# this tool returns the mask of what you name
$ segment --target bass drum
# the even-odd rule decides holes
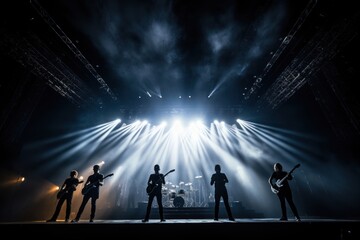
[[[182,208],[184,206],[185,202],[184,198],[183,198],[179,196],[178,196],[174,198],[173,203],[176,208]]]

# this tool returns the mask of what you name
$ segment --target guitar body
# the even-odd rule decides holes
[[[80,181],[75,185],[74,183],[71,187],[59,190],[59,192],[57,194],[57,199],[63,198],[62,197],[66,194],[67,194],[69,190],[76,191],[76,189],[77,185],[82,183],[85,181]]]
[[[156,183],[152,184],[148,184],[147,188],[146,189],[147,194],[150,195],[159,185],[157,181]],[[164,178],[170,173],[175,171],[175,169],[172,169],[163,176]],[[159,180],[161,180],[160,178]]]
[[[278,194],[281,190],[282,186],[283,188],[283,183],[288,177],[296,168],[300,167],[300,164],[298,164],[287,174],[286,175],[286,176],[281,179],[278,179],[274,185],[274,186],[271,187],[271,191],[276,194]]]
[[[91,190],[91,189],[96,188],[96,184],[100,182],[100,180],[99,180],[95,182],[84,186],[82,190],[81,191],[82,194],[84,195],[88,194]],[[108,175],[103,178],[102,180],[106,179],[106,178],[115,175],[112,173]]]
[[[67,192],[65,189],[60,190],[57,194],[57,199],[59,199],[63,197]]]
[[[280,188],[275,185],[274,187],[271,187],[272,192],[276,194],[278,194],[280,192]]]
[[[278,179],[275,184],[276,184],[277,189],[279,190],[283,185],[282,181],[279,179]]]
[[[155,187],[156,186],[154,186],[151,184],[149,184],[146,189],[147,194],[150,194],[152,191],[153,193],[153,191]]]
[[[89,193],[91,189],[96,187],[95,184],[90,184],[86,186],[81,190],[82,195],[83,194],[84,195]]]

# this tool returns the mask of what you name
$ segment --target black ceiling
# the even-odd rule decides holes
[[[283,78],[300,73],[306,84],[324,65],[341,57],[346,57],[356,69],[358,61],[352,61],[353,51],[344,51],[354,45],[358,37],[357,29],[358,10],[350,4],[339,1],[160,1],[38,1],[8,2],[2,9],[1,34],[1,51],[3,59],[9,59],[33,74],[70,102],[80,107],[94,106],[104,108],[115,105],[121,108],[137,108],[143,106],[172,107],[216,106],[234,108],[239,112],[257,110],[262,107],[274,108],[288,100],[291,96],[282,96],[279,87],[283,87]],[[281,92],[295,92],[305,85],[295,82]],[[273,96],[279,96],[278,101],[272,101]]]

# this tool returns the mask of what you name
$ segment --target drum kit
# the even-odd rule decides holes
[[[181,181],[179,184],[174,184],[171,182],[166,182],[166,184],[162,186],[163,206],[166,207],[174,207],[178,208],[187,207],[194,207],[195,205],[195,201],[197,189],[194,189],[193,186],[192,182],[188,182],[186,183]]]

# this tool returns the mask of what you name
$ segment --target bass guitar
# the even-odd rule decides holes
[[[81,192],[82,192],[83,195],[87,194],[90,190],[96,187],[96,186],[100,181],[101,180],[107,179],[106,178],[115,175],[112,173],[110,174],[109,174],[104,177],[103,178],[96,181],[92,183],[85,186],[84,187]]]
[[[276,194],[279,193],[280,189],[283,187],[283,183],[295,169],[300,167],[300,164],[298,164],[292,169],[291,170],[291,171],[286,174],[282,179],[278,179],[275,184],[276,185],[271,187],[272,192]]]
[[[74,184],[69,187],[63,188],[65,189],[60,189],[58,193],[57,194],[57,199],[59,199],[65,195],[67,192],[68,194],[68,191],[72,189],[74,192],[76,189],[77,185],[82,183],[85,181],[80,181],[76,184]]]
[[[149,184],[148,185],[146,189],[147,194],[150,195],[159,185],[159,184],[162,180],[162,178],[159,178],[155,183]],[[175,171],[175,169],[172,169],[163,176],[164,178],[170,173]]]

